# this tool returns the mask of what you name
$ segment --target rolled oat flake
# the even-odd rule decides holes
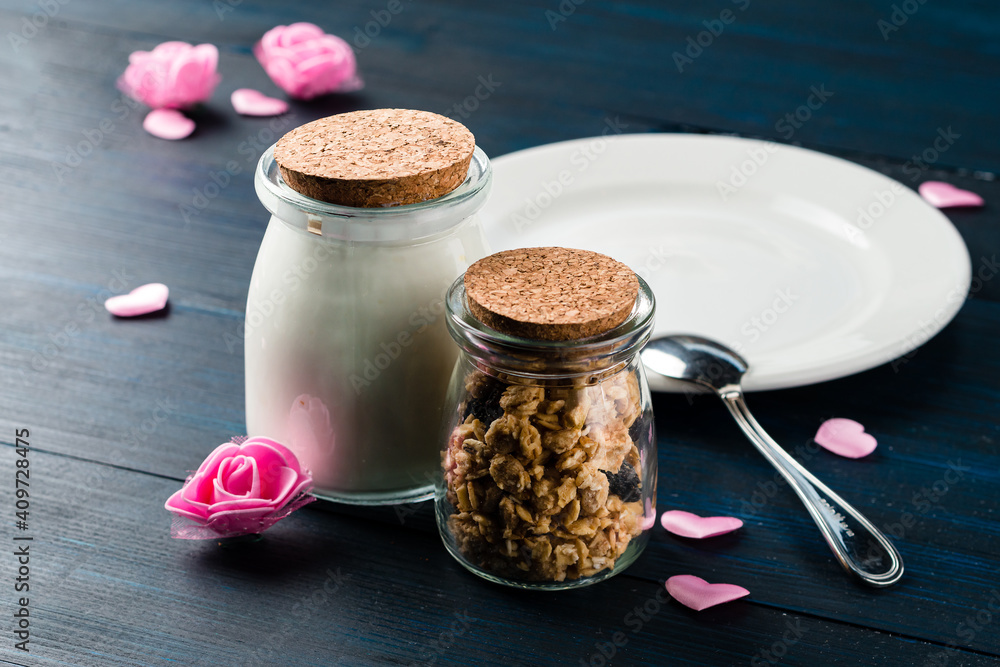
[[[643,551],[655,513],[656,451],[650,398],[638,353],[651,334],[655,305],[650,288],[627,266],[605,255],[583,250],[551,247],[502,251],[475,262],[448,292],[448,328],[462,352],[450,385],[446,430],[442,435],[441,490],[436,497],[438,523],[446,548],[469,570],[492,581],[524,588],[562,589],[592,584],[623,570]]]

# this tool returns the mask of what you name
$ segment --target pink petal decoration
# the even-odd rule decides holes
[[[688,512],[677,510],[672,510],[663,513],[661,517],[661,524],[666,530],[679,536],[699,539],[716,536],[734,531],[743,526],[743,522],[739,518],[725,516],[703,517]]]
[[[666,588],[669,594],[681,603],[690,608],[699,611],[720,604],[738,599],[749,595],[749,590],[736,585],[723,583],[711,584],[694,575],[676,575],[669,578],[666,582]]]
[[[257,90],[246,88],[242,88],[234,91],[231,96],[231,102],[237,113],[252,116],[273,116],[282,114],[288,111],[289,106],[285,101],[267,96]]]
[[[984,205],[984,201],[982,197],[973,192],[958,188],[946,182],[928,181],[921,184],[918,189],[919,194],[928,202],[937,208],[958,207],[980,207]]]
[[[834,418],[826,421],[821,425],[814,439],[817,444],[838,455],[849,458],[860,458],[871,454],[877,446],[877,441],[872,435],[865,433],[863,425],[851,419],[839,418]]]
[[[165,307],[169,296],[169,290],[167,286],[161,283],[149,283],[132,290],[129,294],[112,297],[105,301],[105,307],[112,314],[119,317],[130,317],[147,314],[161,310]]]
[[[149,52],[135,51],[129,57],[129,65],[117,82],[118,88],[134,99],[154,109],[165,108],[181,109],[208,100],[221,78],[217,73],[218,51],[214,45],[204,44],[196,46],[183,42],[174,41],[162,43]]]
[[[155,109],[146,116],[143,122],[143,128],[152,135],[162,139],[177,140],[185,138],[191,134],[195,128],[194,122],[175,109]]]
[[[363,88],[363,83],[356,73],[356,62],[353,50],[344,40],[333,35],[325,34],[321,28],[311,23],[300,22],[286,26],[278,26],[268,31],[254,47],[254,54],[274,83],[291,96],[299,99],[306,100],[332,92],[348,92]]]

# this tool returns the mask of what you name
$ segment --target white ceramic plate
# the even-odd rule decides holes
[[[743,384],[747,390],[778,389],[829,380],[865,370],[905,355],[942,329],[962,306],[970,284],[971,266],[966,245],[948,219],[909,189],[888,177],[840,159],[796,147],[730,137],[654,134],[613,136],[570,141],[519,151],[494,160],[494,189],[482,215],[491,249],[556,245],[600,251],[628,264],[651,285],[657,300],[656,334],[693,333],[716,339],[740,351],[752,366]],[[670,390],[666,383],[649,374],[652,389]]]

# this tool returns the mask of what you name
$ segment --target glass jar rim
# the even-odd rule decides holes
[[[357,243],[386,244],[427,240],[452,229],[479,210],[485,202],[492,184],[492,168],[486,154],[477,146],[474,151],[466,178],[459,187],[443,196],[418,203],[374,208],[361,208],[328,203],[303,195],[289,186],[281,176],[279,166],[274,158],[275,143],[262,154],[255,171],[255,190],[262,204],[276,217],[295,230],[321,237]]]
[[[467,305],[463,275],[454,281],[446,295],[446,323],[451,336],[465,352],[498,370],[526,378],[549,379],[578,377],[602,372],[627,362],[641,350],[650,337],[655,323],[655,297],[648,283],[638,276],[639,289],[635,304],[630,314],[622,323],[606,332],[585,338],[565,341],[536,340],[503,333],[484,324],[473,315]]]

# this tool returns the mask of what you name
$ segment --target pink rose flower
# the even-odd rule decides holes
[[[174,41],[162,43],[149,52],[141,51],[133,52],[129,58],[130,64],[118,81],[118,87],[131,97],[155,109],[165,108],[176,109],[186,108],[208,99],[221,79],[217,73],[218,49],[212,44],[193,45]]]
[[[312,486],[312,477],[301,468],[294,454],[278,442],[264,437],[253,437],[241,442],[226,443],[215,449],[181,488],[165,502],[166,509],[176,515],[172,536],[183,539],[207,539],[260,533],[301,506],[316,499],[308,494]]]
[[[278,26],[268,31],[254,47],[254,54],[274,83],[291,96],[299,99],[306,100],[332,92],[346,92],[360,89],[364,85],[356,72],[356,60],[351,47],[341,38],[324,33],[322,29],[311,23],[300,22],[285,26]]]

